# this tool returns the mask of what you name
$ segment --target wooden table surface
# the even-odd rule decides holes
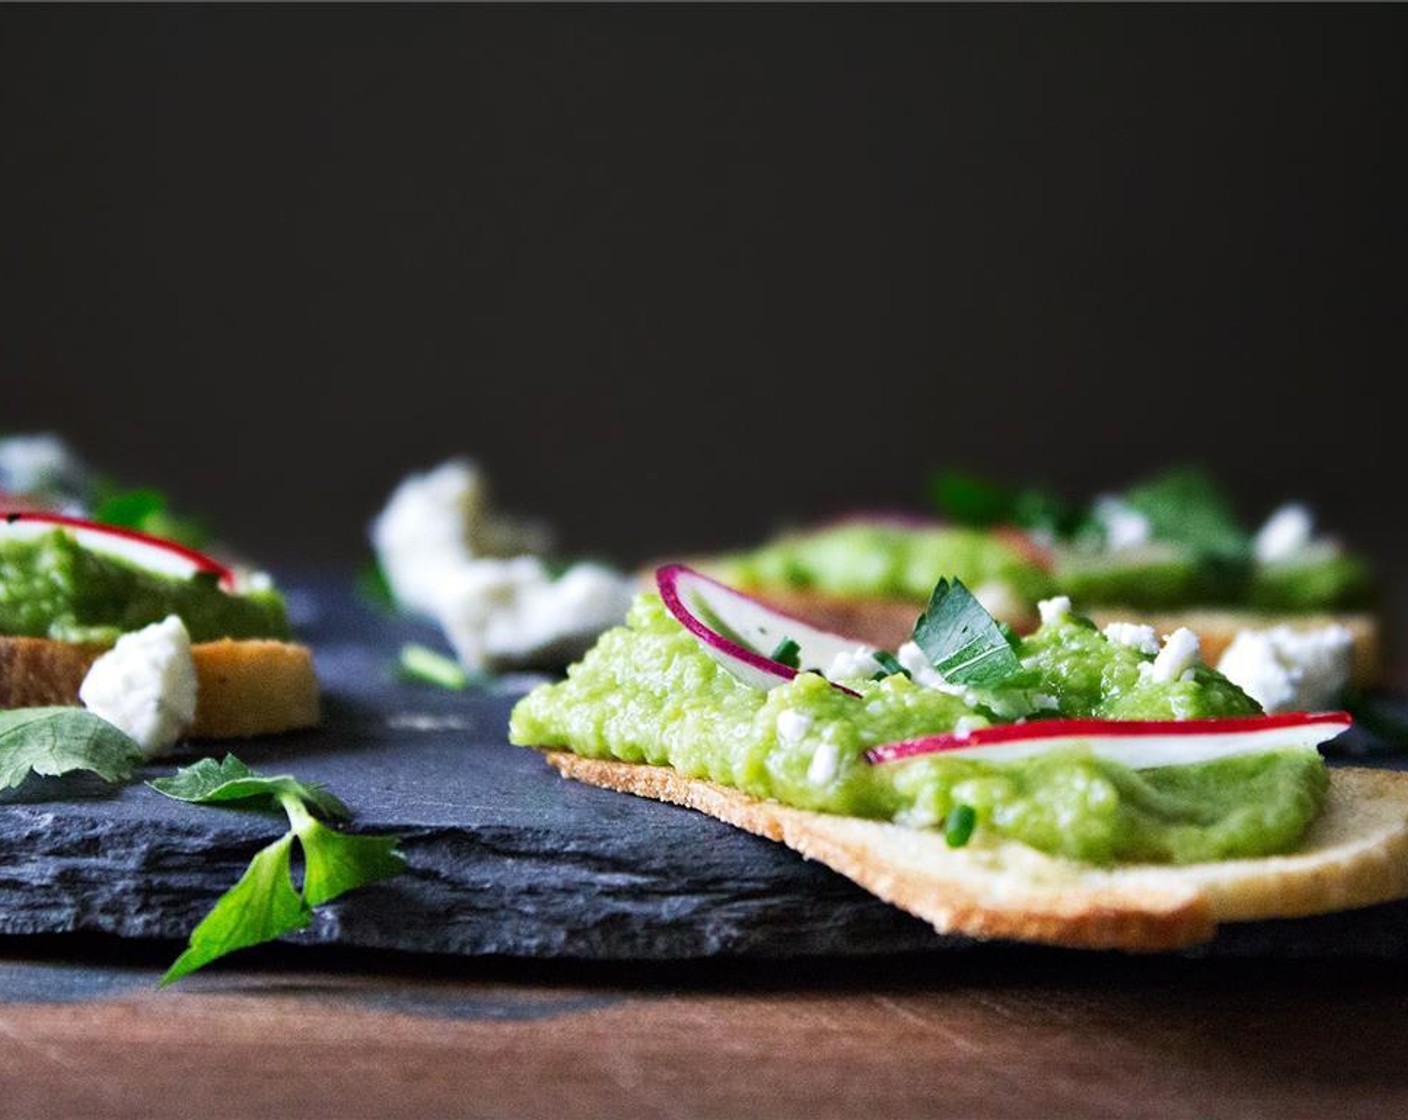
[[[6,1117],[444,1116],[547,1117],[1099,1116],[1258,1117],[1408,1115],[1408,969],[1396,961],[1276,962],[1136,958],[995,947],[940,958],[601,967],[352,955],[294,948],[261,951],[161,992],[153,987],[167,949],[56,938],[0,944],[0,1114]]]

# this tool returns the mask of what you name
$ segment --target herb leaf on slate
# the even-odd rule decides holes
[[[305,927],[311,922],[311,908],[293,885],[290,862],[294,835],[291,831],[256,853],[244,874],[217,902],[191,933],[188,947],[176,960],[160,981],[164,986],[233,951],[259,944]]]
[[[0,712],[0,790],[18,786],[32,773],[44,776],[56,776],[76,770],[89,770],[110,783],[126,781],[142,761],[141,749],[130,737],[112,724],[81,708],[56,706],[14,709]]]
[[[282,807],[282,796],[290,795],[312,805],[325,817],[341,820],[351,819],[352,814],[346,805],[320,785],[301,781],[289,775],[269,776],[257,773],[231,753],[222,760],[204,758],[167,778],[152,780],[151,787],[168,797],[190,803],[213,804],[236,801],[260,802],[241,807],[270,810]]]
[[[165,986],[231,951],[266,942],[308,926],[313,908],[351,890],[394,876],[406,868],[395,837],[344,834],[320,822],[313,813],[340,820],[352,816],[346,806],[323,787],[285,775],[269,776],[256,773],[232,754],[220,762],[208,758],[148,784],[164,795],[190,803],[258,811],[283,810],[290,824],[286,834],[257,853],[243,877],[218,900],[192,933],[189,945],[160,982]],[[294,885],[291,858],[296,841],[303,857],[302,887]]]

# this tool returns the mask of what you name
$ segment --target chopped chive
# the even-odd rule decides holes
[[[770,656],[772,660],[776,661],[790,668],[797,669],[800,665],[800,645],[793,639],[784,637],[773,650]]]
[[[971,805],[957,804],[952,807],[945,820],[944,833],[947,845],[951,848],[963,847],[969,842],[977,822],[977,813]]]
[[[449,689],[457,690],[465,688],[469,682],[468,674],[456,661],[420,644],[410,643],[402,646],[399,662],[404,676]]]
[[[886,650],[877,650],[872,655],[874,660],[881,665],[883,671],[875,675],[872,679],[878,680],[890,675],[899,674],[912,679],[910,672],[903,667],[895,656]]]

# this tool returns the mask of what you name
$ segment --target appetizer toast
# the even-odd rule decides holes
[[[608,632],[564,680],[541,685],[514,706],[509,740],[538,750],[566,778],[699,810],[815,859],[945,933],[1077,947],[1157,952],[1211,939],[1220,923],[1311,915],[1408,897],[1408,773],[1327,767],[1317,748],[1351,725],[1344,711],[1264,713],[1256,701],[1201,659],[1196,634],[1181,628],[1158,643],[1150,631],[1100,630],[1061,597],[1039,603],[1040,627],[1020,638],[994,619],[960,581],[939,583],[907,643],[892,652],[818,629],[680,564],[657,571],[658,594],[642,593],[624,625]]]
[[[309,650],[301,644],[271,639],[220,639],[191,646],[198,686],[195,716],[187,734],[193,738],[225,739],[257,736],[315,726],[320,719],[320,689]],[[92,643],[72,643],[41,638],[0,636],[0,709],[78,704],[80,687],[96,659],[106,651],[106,646]]]
[[[275,733],[314,725],[319,721],[320,691],[309,649],[290,640],[284,602],[266,575],[240,572],[186,546],[135,531],[47,512],[9,511],[0,521],[0,708],[83,704],[130,733],[152,754],[167,748],[177,736],[229,738]]]
[[[1386,663],[1379,587],[1369,563],[1335,536],[1319,531],[1308,507],[1285,502],[1257,526],[1244,522],[1229,496],[1203,470],[1179,467],[1077,506],[1040,491],[1017,491],[952,472],[934,479],[930,495],[938,517],[908,511],[863,513],[783,533],[753,548],[699,562],[710,574],[823,627],[886,644],[901,641],[936,580],[956,577],[967,584],[995,617],[1023,634],[1037,626],[1036,603],[1054,595],[1068,595],[1079,611],[1103,626],[1111,622],[1153,626],[1160,635],[1188,626],[1202,638],[1204,657],[1279,711],[1336,702],[1343,692],[1381,684]],[[1225,668],[1219,659],[1236,646]]]

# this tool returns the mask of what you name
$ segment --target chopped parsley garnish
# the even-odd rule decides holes
[[[876,650],[872,655],[873,659],[881,666],[881,671],[875,674],[871,679],[879,680],[892,675],[899,674],[912,679],[909,671],[903,667],[894,654],[884,650]]]
[[[196,548],[204,547],[210,534],[201,524],[193,519],[176,515],[170,509],[168,499],[159,491],[150,488],[120,489],[105,481],[99,483],[92,519],[98,523],[134,530]]]
[[[1048,490],[1033,488],[1015,488],[966,472],[946,470],[932,476],[928,486],[931,504],[948,518],[960,524],[982,527],[1004,524],[1046,530],[1057,535],[1067,535],[1078,527],[1082,517],[1081,512]]]
[[[977,823],[977,813],[972,806],[965,804],[955,804],[946,815],[944,826],[945,841],[950,848],[964,847],[971,838]]]
[[[800,667],[800,644],[789,637],[784,637],[771,652],[770,658],[790,668],[796,669]]]
[[[994,688],[1008,682],[1022,672],[1022,667],[1009,637],[961,581],[939,580],[927,608],[916,623],[913,639],[937,671],[949,682],[980,688]]]
[[[112,724],[84,709],[73,707],[36,707],[0,711],[0,790],[18,786],[32,773],[44,776],[56,776],[77,770],[88,770],[109,783],[126,782],[143,759],[139,747],[129,736]]]
[[[266,942],[308,926],[316,907],[351,890],[394,876],[406,868],[395,837],[351,835],[330,828],[313,815],[343,821],[352,815],[345,805],[322,787],[286,775],[269,776],[256,773],[231,754],[220,762],[207,758],[179,770],[175,775],[148,783],[157,791],[176,800],[253,811],[284,811],[290,826],[285,834],[256,853],[244,874],[217,902],[190,934],[189,945],[160,981],[164,986],[235,950]],[[302,886],[295,886],[291,861],[296,840],[303,857]]]
[[[1240,524],[1229,498],[1204,470],[1189,467],[1171,470],[1128,489],[1122,496],[1122,501],[1147,518],[1154,538],[1185,545],[1209,559],[1235,563],[1248,559],[1251,549],[1251,538]]]

